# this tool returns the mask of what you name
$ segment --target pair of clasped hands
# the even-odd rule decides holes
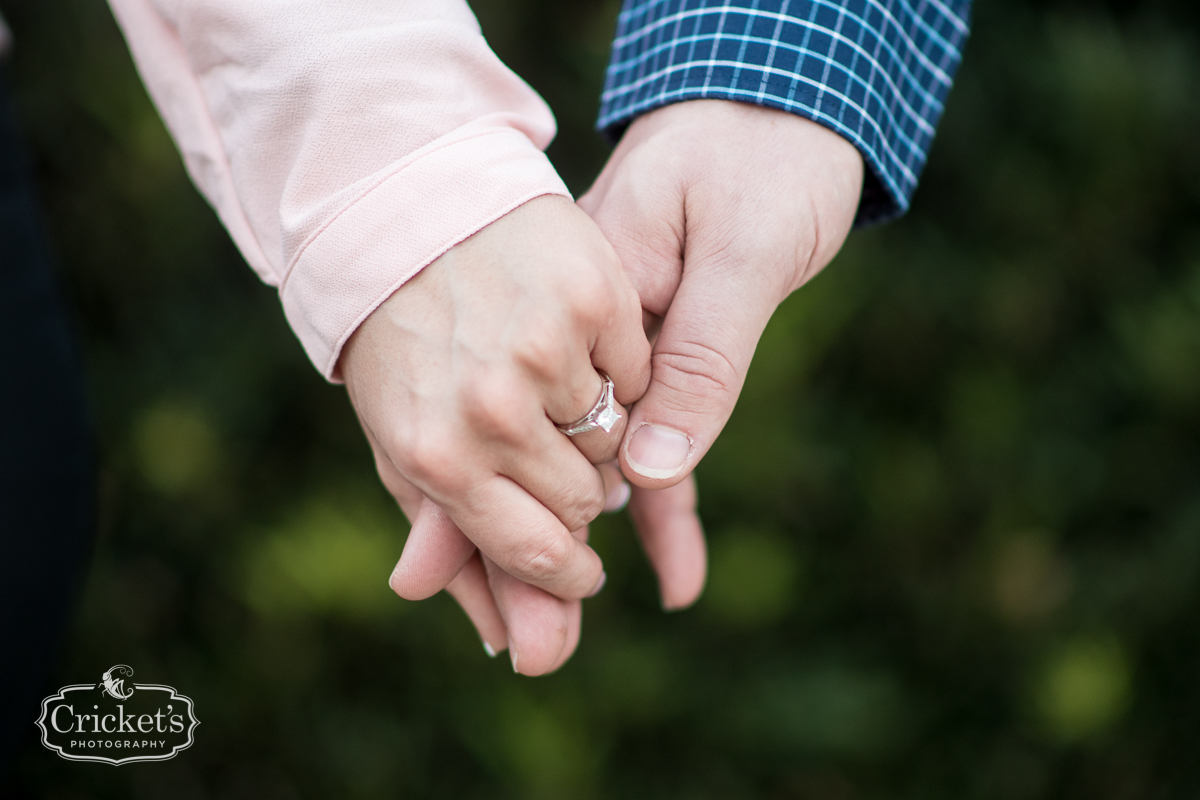
[[[577,203],[552,195],[528,201],[444,254],[389,298],[362,324],[343,352],[341,366],[350,397],[372,447],[380,476],[413,525],[390,585],[401,597],[417,601],[446,588],[473,621],[491,655],[508,648],[515,671],[531,676],[554,671],[572,655],[581,635],[581,600],[599,592],[606,578],[600,557],[587,545],[587,525],[603,511],[628,505],[645,551],[657,575],[664,609],[685,608],[699,597],[706,575],[705,547],[691,474],[731,415],[757,343],[775,307],[834,257],[851,227],[861,194],[863,164],[855,148],[832,131],[786,112],[719,100],[696,100],[663,107],[633,121],[591,190]],[[603,386],[599,370],[611,377],[621,418],[610,432],[599,429],[567,437],[555,425],[573,423],[594,408]]]

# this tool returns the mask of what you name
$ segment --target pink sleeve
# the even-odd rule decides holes
[[[483,40],[475,17],[461,0],[109,0],[146,85],[182,153],[191,177],[214,207],[248,262],[265,282],[278,287],[287,319],[319,371],[334,381],[339,352],[358,324],[397,288],[454,245],[533,197],[569,193],[542,152],[555,133],[553,116],[537,94],[499,61]]]

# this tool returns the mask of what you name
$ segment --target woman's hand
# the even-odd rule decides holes
[[[594,464],[614,459],[627,415],[609,432],[598,430],[567,438],[554,425],[578,420],[594,406],[602,385],[597,368],[614,380],[617,401],[627,406],[641,396],[649,381],[649,345],[642,329],[640,303],[614,252],[585,213],[564,197],[544,196],[524,204],[447,252],[389,298],[361,325],[342,353],[341,367],[352,402],[370,442],[382,480],[415,525],[391,584],[404,598],[422,599],[445,587],[455,576],[490,573],[495,605],[473,614],[488,645],[498,652],[509,643],[486,615],[518,606],[535,615],[540,639],[521,649],[522,671],[534,674],[555,667],[570,638],[578,635],[578,613],[572,624],[570,603],[597,592],[605,579],[600,559],[586,543],[586,525],[605,507],[608,491]],[[462,590],[465,607],[478,598]]]

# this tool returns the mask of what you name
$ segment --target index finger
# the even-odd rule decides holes
[[[512,576],[565,600],[575,600],[590,596],[602,585],[604,574],[602,562],[594,550],[573,536],[555,515],[512,480],[502,475],[494,474],[458,497],[433,497],[441,507],[481,552]]]

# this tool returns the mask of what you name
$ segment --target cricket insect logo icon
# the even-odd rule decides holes
[[[116,665],[103,673],[101,684],[103,688],[103,692],[118,700],[128,700],[133,694],[132,688],[125,692],[123,686],[124,680],[113,677],[115,673],[122,674],[126,677],[132,677],[133,669],[125,665]]]

